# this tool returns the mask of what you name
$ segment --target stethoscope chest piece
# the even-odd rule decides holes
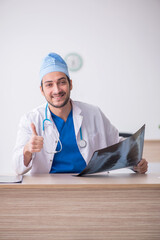
[[[82,148],[86,147],[87,144],[85,140],[81,139],[83,140],[80,140],[79,146]]]
[[[82,148],[86,147],[87,143],[83,138],[82,135],[82,130],[80,126],[80,139],[79,146]]]

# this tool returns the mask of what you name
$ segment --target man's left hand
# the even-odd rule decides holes
[[[137,172],[138,173],[139,173],[143,174],[147,172],[148,168],[148,161],[147,163],[146,159],[141,159],[141,160],[137,165],[133,167],[133,170]]]

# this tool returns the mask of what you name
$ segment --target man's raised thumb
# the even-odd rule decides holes
[[[35,127],[34,123],[31,123],[32,134],[38,136],[38,135],[36,131],[36,127]]]

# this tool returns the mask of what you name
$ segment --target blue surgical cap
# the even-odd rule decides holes
[[[50,53],[43,59],[42,64],[40,70],[40,79],[41,81],[43,77],[47,74],[51,72],[61,72],[65,73],[70,79],[69,75],[68,68],[66,63],[62,58],[61,56],[55,53]]]

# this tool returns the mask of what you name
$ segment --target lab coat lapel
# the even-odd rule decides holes
[[[75,131],[76,138],[77,136],[79,131],[82,124],[83,119],[83,115],[82,117],[81,112],[82,112],[81,109],[72,101],[71,100],[73,112],[73,119]]]
[[[45,120],[46,118],[50,120],[51,121],[45,121],[45,124],[46,130],[49,134],[53,134],[54,137],[55,133],[56,131],[56,136],[60,137],[59,136],[59,133],[55,124],[52,118],[51,113],[49,109],[49,107],[47,107],[47,116],[45,116]]]

